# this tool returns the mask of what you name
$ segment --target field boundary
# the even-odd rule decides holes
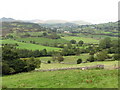
[[[37,70],[34,71],[38,71],[39,73],[39,71],[43,72],[48,71],[53,71],[66,70],[71,70],[78,69],[83,70],[96,69],[109,69],[104,67],[112,67],[114,65],[105,65],[107,66],[103,65],[94,65],[96,66],[92,66],[82,67],[75,67],[61,68],[49,69],[45,69],[39,70],[41,69]],[[114,67],[111,69],[120,69],[120,67]]]

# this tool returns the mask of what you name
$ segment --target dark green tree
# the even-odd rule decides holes
[[[78,64],[82,63],[82,59],[78,59],[77,61],[77,65]]]
[[[79,46],[82,46],[84,43],[81,39],[78,43]]]
[[[76,40],[71,40],[70,43],[72,44],[76,44]]]

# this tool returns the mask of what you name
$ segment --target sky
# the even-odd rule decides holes
[[[35,19],[44,20],[61,20],[74,21],[81,20],[93,23],[93,24],[109,22],[116,21],[118,20],[118,4],[119,0],[0,0],[0,9],[1,13],[0,14],[0,18],[4,17],[13,18],[19,20],[31,20]]]

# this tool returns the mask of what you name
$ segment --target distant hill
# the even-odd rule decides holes
[[[80,25],[91,25],[91,23],[80,20],[78,21],[72,21],[71,23],[77,24]]]
[[[81,20],[77,21],[73,21],[59,20],[41,20],[37,19],[33,20],[15,20],[17,19],[2,17],[4,18],[0,18],[0,21],[5,22],[27,22],[36,23],[41,24],[39,23],[44,24],[62,24],[71,23],[79,25],[90,25],[91,23],[84,21]]]
[[[63,23],[67,23],[67,21],[63,20],[48,20],[44,22],[44,23],[48,24],[52,24]]]
[[[91,23],[84,21],[81,20],[77,21],[73,21],[59,20],[45,20],[47,21],[39,20],[25,20],[28,22],[36,23],[49,24],[62,24],[71,23],[79,25],[90,25]]]
[[[9,22],[14,21],[16,20],[12,18],[8,18],[4,17],[0,19],[0,21],[5,22]]]

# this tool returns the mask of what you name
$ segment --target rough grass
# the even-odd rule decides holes
[[[17,75],[4,76],[2,77],[3,81],[3,82],[2,86],[8,88],[118,88],[118,71],[116,70],[82,70],[64,70],[66,71],[62,71],[42,72],[32,72],[16,74]]]
[[[28,43],[19,42],[11,39],[6,39],[8,40],[1,40],[0,42],[4,43],[2,44],[7,44],[5,43],[9,44],[13,44],[17,43],[19,46],[16,47],[22,49],[35,50],[40,50],[47,49],[47,51],[51,51],[56,50],[54,51],[59,50],[61,49],[59,48],[51,47],[39,45]]]

